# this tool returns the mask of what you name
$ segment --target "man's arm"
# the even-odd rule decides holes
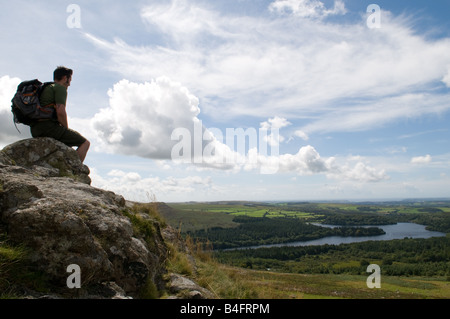
[[[66,110],[66,106],[63,104],[58,104],[55,106],[58,122],[63,126],[69,129],[67,116]]]

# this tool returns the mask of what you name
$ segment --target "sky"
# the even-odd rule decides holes
[[[43,82],[52,80],[53,70],[61,64],[74,70],[67,106],[69,125],[90,140],[91,148],[85,163],[90,169],[93,186],[113,191],[132,201],[158,201],[171,202],[237,200],[264,201],[351,200],[391,200],[411,198],[450,198],[450,36],[450,1],[389,0],[230,0],[100,1],[0,0],[0,148],[19,140],[31,137],[27,127],[19,125],[20,134],[13,125],[10,102],[19,82],[37,78]]]

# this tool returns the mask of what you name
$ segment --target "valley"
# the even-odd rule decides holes
[[[208,262],[201,265],[198,279],[217,291],[220,298],[267,298],[271,299],[314,298],[450,298],[450,201],[403,201],[397,202],[363,203],[279,203],[233,202],[159,204],[158,209],[163,218],[183,235],[209,254]],[[376,240],[385,225],[391,227],[403,223],[409,225],[423,225],[431,235],[423,238],[410,236],[393,240]],[[364,235],[364,241],[344,244],[304,245],[289,246],[293,241],[336,236],[339,231],[339,236],[354,239]],[[382,289],[369,289],[366,284],[367,268],[371,264],[380,265],[382,277]],[[250,245],[278,244],[273,247],[253,249]],[[334,228],[319,226],[334,224]]]

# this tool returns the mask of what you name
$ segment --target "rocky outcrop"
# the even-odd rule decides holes
[[[199,286],[198,284],[191,280],[178,274],[170,274],[170,280],[168,286],[169,291],[173,294],[170,298],[173,299],[177,299],[181,298],[186,299],[214,299],[214,295],[208,290],[204,288]]]
[[[4,148],[0,154],[0,163],[8,164],[12,164],[23,167],[33,169],[35,172],[44,177],[70,177],[75,180],[90,185],[91,181],[89,177],[90,172],[88,167],[82,164],[77,153],[73,149],[69,148],[64,144],[53,139],[45,138],[23,140],[10,145]]]
[[[30,265],[46,275],[54,290],[55,296],[72,297],[102,296],[106,298],[119,297],[129,297],[138,298],[152,291],[163,291],[167,288],[165,263],[168,257],[168,248],[162,235],[160,221],[134,209],[132,205],[128,205],[124,198],[114,193],[90,186],[89,169],[80,162],[76,151],[55,140],[47,138],[41,138],[21,141],[7,147],[0,152],[0,227],[7,233],[8,241],[28,247]],[[82,289],[69,289],[66,282],[70,274],[67,270],[68,265],[79,265],[81,272]]]

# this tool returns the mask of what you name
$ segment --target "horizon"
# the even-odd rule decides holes
[[[241,202],[246,203],[296,203],[300,204],[317,203],[333,203],[337,204],[344,203],[354,204],[365,203],[377,204],[388,203],[392,204],[397,203],[415,203],[420,202],[424,203],[431,202],[450,202],[450,197],[437,198],[433,198],[387,198],[355,199],[346,199],[328,200],[324,199],[312,200],[259,200],[261,201],[253,200],[255,201],[247,200],[231,200],[203,201],[195,201],[179,202],[175,201],[171,202],[160,202],[167,204],[178,204],[201,203],[237,203]],[[149,203],[147,202],[141,202],[144,203]]]
[[[56,66],[63,65],[74,70],[67,106],[69,125],[92,142],[85,164],[91,169],[92,185],[121,195],[131,201],[190,202],[242,200],[257,201],[366,201],[417,198],[448,198],[450,186],[450,51],[450,1],[398,0],[394,1],[318,0],[221,0],[212,2],[204,0],[138,0],[131,3],[79,1],[73,2],[0,0],[0,23],[2,50],[0,54],[0,148],[19,140],[31,137],[26,126],[19,126],[20,135],[13,125],[10,102],[19,82],[37,78],[44,82],[50,79]]]

